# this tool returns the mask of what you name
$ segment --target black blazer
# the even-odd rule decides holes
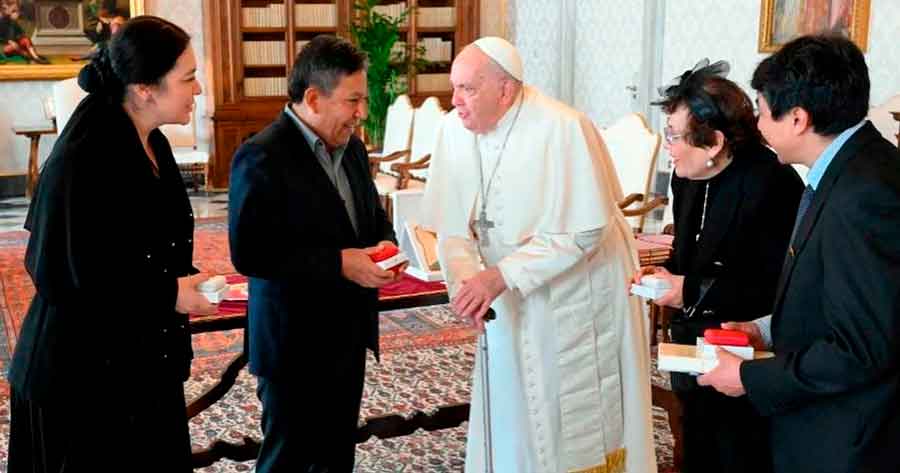
[[[296,124],[284,111],[275,121],[240,147],[233,158],[229,196],[229,238],[232,262],[239,272],[249,277],[249,360],[251,373],[273,379],[282,374],[297,375],[293,369],[303,362],[327,363],[351,347],[365,346],[378,353],[377,290],[362,287],[341,276],[341,249],[370,247],[383,240],[395,240],[393,230],[382,207],[369,172],[367,152],[363,143],[354,135],[347,146],[342,163],[352,189],[358,226],[358,235],[354,230],[338,191],[331,182]]]
[[[694,181],[673,176],[672,182],[675,237],[672,256],[665,266],[674,274],[684,275],[683,297],[685,307],[696,305],[702,286],[709,286],[708,292],[697,306],[689,322],[679,317],[682,326],[673,326],[673,334],[679,343],[693,343],[704,327],[717,326],[724,321],[735,320],[746,321],[771,313],[778,278],[803,187],[801,179],[790,166],[780,164],[772,151],[758,143],[736,149],[734,161],[710,182],[709,203],[700,240],[696,240],[707,181]]]
[[[166,138],[156,129],[148,137],[159,166],[159,177],[155,177],[136,130],[120,104],[110,105],[105,98],[91,94],[79,104],[44,165],[26,221],[26,228],[31,231],[24,262],[36,290],[21,331],[10,368],[9,380],[20,395],[36,400],[73,396],[83,391],[90,398],[107,389],[152,397],[159,380],[187,379],[192,355],[186,315],[175,312],[177,277],[192,274],[193,215],[184,185]],[[127,199],[115,195],[114,189],[124,184],[129,192]],[[93,386],[86,390],[72,389],[76,386]]]
[[[781,276],[772,324],[775,358],[742,363],[741,377],[750,400],[763,415],[772,415],[772,439],[775,470],[784,473],[856,473],[897,472],[900,468],[896,455],[900,440],[900,237],[900,152],[874,129],[868,122],[847,141],[826,170],[807,213],[801,223]]]

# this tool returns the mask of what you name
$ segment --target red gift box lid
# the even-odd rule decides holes
[[[386,245],[380,250],[374,253],[370,254],[370,258],[371,258],[373,262],[377,262],[385,260],[394,256],[398,254],[399,250],[396,246],[390,245]]]
[[[704,332],[704,338],[707,343],[717,345],[740,346],[750,346],[749,334],[738,330],[720,329],[706,329]]]

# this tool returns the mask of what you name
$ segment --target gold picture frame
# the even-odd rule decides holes
[[[50,80],[60,80],[76,76],[82,67],[86,64],[86,60],[61,59],[57,56],[68,56],[66,55],[48,55],[52,64],[38,64],[31,61],[24,63],[20,61],[0,62],[0,81]],[[127,18],[144,14],[144,0],[122,0],[123,2],[127,1],[129,9]],[[66,3],[87,4],[92,0],[85,0],[70,2],[57,0],[49,3],[62,4]],[[20,0],[20,5],[34,4],[35,0]],[[40,47],[36,45],[35,50],[40,54]],[[60,63],[68,60],[71,64]]]
[[[800,35],[833,31],[845,35],[860,47],[863,52],[867,51],[870,0],[761,0],[761,9],[758,46],[759,52],[768,53],[777,51],[783,44]]]

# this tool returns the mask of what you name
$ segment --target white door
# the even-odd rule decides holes
[[[598,126],[605,127],[629,112],[647,113],[642,104],[641,75],[645,72],[642,67],[644,60],[645,0],[562,0],[570,4],[574,35],[573,105],[588,114]]]

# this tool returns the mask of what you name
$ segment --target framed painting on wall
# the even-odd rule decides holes
[[[832,32],[846,36],[858,45],[863,51],[867,51],[867,42],[870,0],[762,0],[759,35],[759,52],[774,52],[792,39],[801,35]]]
[[[58,80],[75,76],[87,61],[89,54],[107,40],[129,18],[142,14],[144,0],[0,0],[0,80]]]

